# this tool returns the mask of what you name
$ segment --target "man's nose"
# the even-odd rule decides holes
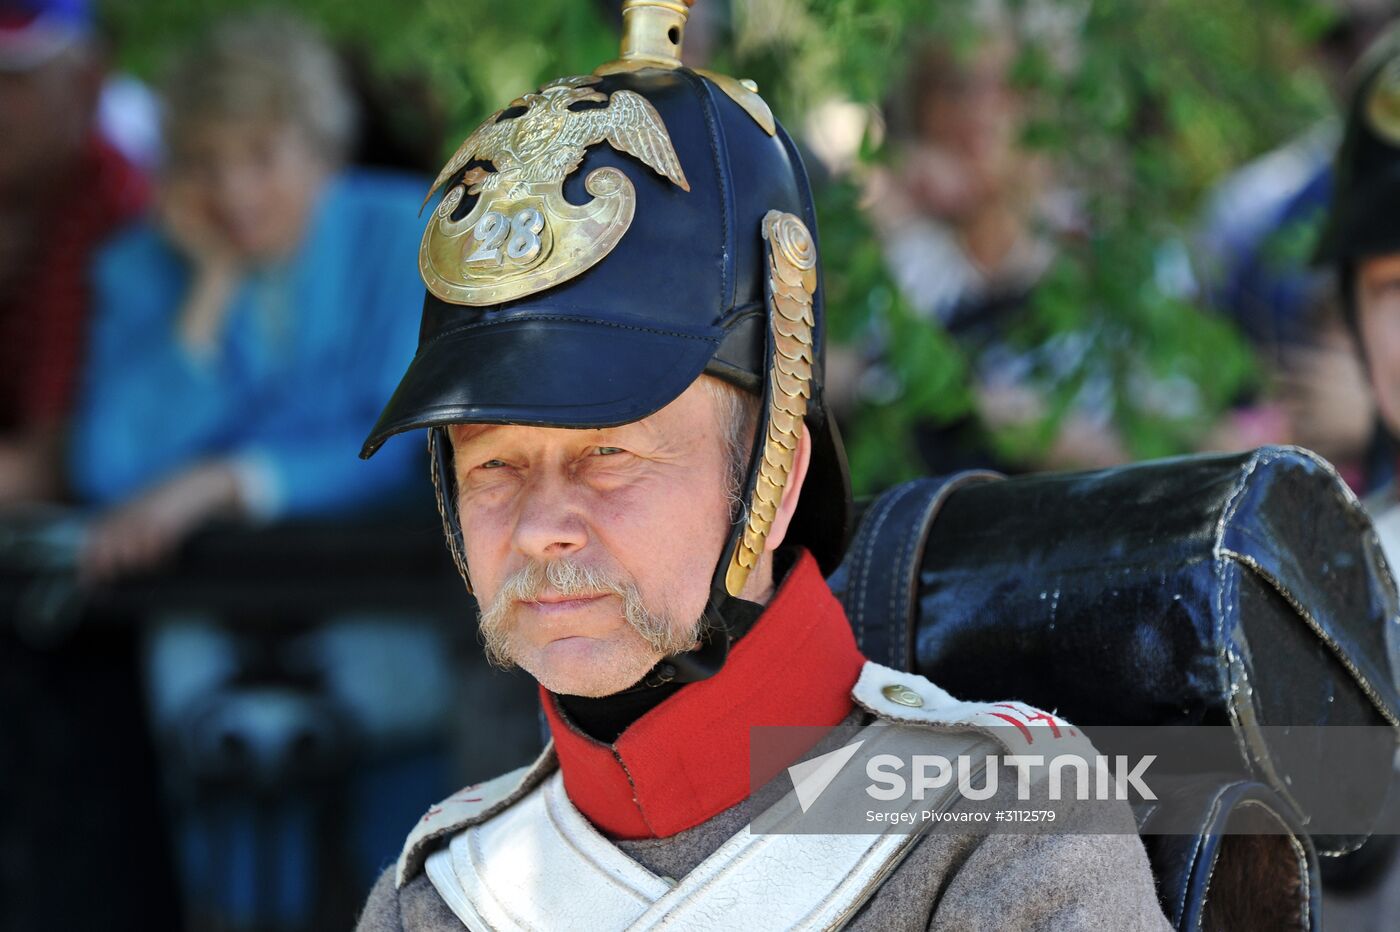
[[[578,489],[561,474],[533,476],[523,492],[514,535],[514,546],[523,554],[537,560],[545,561],[571,556],[584,548],[588,541],[587,526]]]

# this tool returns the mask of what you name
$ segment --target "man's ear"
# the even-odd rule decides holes
[[[790,474],[765,543],[765,552],[773,552],[782,544],[798,503],[801,491],[808,469],[812,444],[809,430],[804,422]]]

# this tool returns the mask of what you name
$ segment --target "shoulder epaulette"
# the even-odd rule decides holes
[[[857,704],[884,720],[908,724],[924,724],[932,726],[961,726],[985,732],[999,741],[1013,754],[1034,748],[1039,752],[1047,741],[1069,750],[1069,744],[1082,749],[1089,743],[1080,730],[1058,716],[1019,701],[977,702],[959,701],[927,678],[867,661],[852,691],[852,697]]]
[[[513,804],[537,785],[558,767],[551,742],[533,763],[484,782],[466,787],[430,808],[409,834],[397,864],[396,885],[401,888],[419,871],[435,843],[466,828],[486,821]]]

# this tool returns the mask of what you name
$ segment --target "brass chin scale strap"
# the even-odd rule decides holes
[[[752,570],[758,565],[794,464],[809,400],[815,359],[814,338],[814,298],[817,285],[817,260],[814,239],[801,219],[792,214],[770,209],[760,224],[768,263],[766,290],[769,317],[765,416],[755,435],[762,440],[761,449],[756,446],[750,462],[747,510],[731,534],[729,547],[717,568],[706,616],[707,626],[699,647],[664,659],[657,667],[659,681],[692,682],[711,677],[723,667],[733,634],[725,623]]]
[[[809,232],[798,216],[770,210],[761,222],[769,269],[767,285],[770,331],[767,408],[762,451],[753,485],[744,530],[734,547],[725,578],[725,591],[734,598],[740,594],[752,569],[758,564],[794,463],[811,390],[814,359],[813,338],[814,323],[813,305],[817,281],[815,245]]]

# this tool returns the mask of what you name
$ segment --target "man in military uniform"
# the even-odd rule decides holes
[[[428,292],[419,352],[365,447],[368,456],[391,434],[426,427],[448,546],[480,604],[485,648],[498,663],[520,665],[537,678],[553,741],[534,765],[464,790],[430,809],[373,891],[358,927],[366,932],[472,929],[746,928],[1166,929],[1142,846],[1135,834],[930,834],[903,841],[880,835],[762,835],[748,830],[750,728],[901,722],[918,729],[989,719],[992,708],[957,702],[928,680],[864,661],[846,615],[823,579],[841,560],[851,502],[843,452],[822,395],[824,321],[812,197],[795,147],[750,83],[680,66],[679,53],[688,7],[671,0],[627,0],[621,59],[517,99],[471,134],[439,176],[447,192],[429,220],[419,258]]]
[[[1391,30],[1376,41],[1355,67],[1343,141],[1336,156],[1332,200],[1315,261],[1335,268],[1344,312],[1355,336],[1376,402],[1380,430],[1393,442],[1384,445],[1389,456],[1397,454],[1393,438],[1400,437],[1400,225],[1395,221],[1400,209],[1400,31]],[[1371,481],[1380,486],[1366,501],[1391,567],[1400,566],[1400,494],[1394,481],[1379,482]],[[1381,462],[1371,471],[1393,478],[1395,462]]]
[[[1369,484],[1374,486],[1364,500],[1392,573],[1400,569],[1400,483],[1396,477],[1400,452],[1400,327],[1400,211],[1400,30],[1397,26],[1379,37],[1354,66],[1343,139],[1334,163],[1332,199],[1314,261],[1334,268],[1343,313],[1355,340],[1376,406],[1379,460],[1370,464]],[[1334,889],[1348,892],[1344,898],[1331,898],[1327,910],[1356,925],[1390,913],[1400,893],[1400,866],[1395,835],[1377,834],[1357,852],[1330,866],[1323,879]],[[1400,825],[1400,759],[1398,755],[1381,825]]]

